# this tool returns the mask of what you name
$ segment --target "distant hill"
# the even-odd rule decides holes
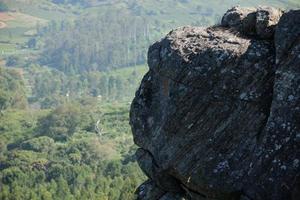
[[[218,19],[220,14],[230,7],[235,5],[246,6],[251,6],[268,5],[288,9],[300,7],[300,2],[297,0],[254,0],[250,1],[236,0],[216,0],[212,1],[198,0],[142,0],[144,1],[136,0],[1,0],[4,2],[12,9],[21,10],[30,14],[49,19],[56,19],[63,15],[67,15],[70,16],[103,11],[108,8],[121,8],[130,11],[132,15],[148,17],[149,19],[158,20],[173,24],[185,25],[201,21],[202,16],[212,24],[214,23],[213,19]]]

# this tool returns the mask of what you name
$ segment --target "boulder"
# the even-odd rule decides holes
[[[228,10],[225,14],[222,19],[221,25],[225,27],[229,27],[247,36],[254,36],[261,39],[272,39],[274,36],[276,26],[279,20],[283,13],[283,11],[279,9],[271,7],[263,6],[265,7],[253,8],[252,7],[248,8],[234,7]]]
[[[279,20],[283,13],[280,9],[276,9],[272,7],[262,7],[258,9],[256,13],[256,32],[259,37],[263,39],[269,39],[274,37],[275,29],[276,25],[278,24]]]
[[[255,26],[255,23],[253,24],[255,21],[255,17],[257,9],[253,7],[246,8],[242,8],[242,7],[237,6],[230,9],[226,12],[222,18],[221,25],[224,26],[231,27],[241,31],[242,29],[243,31],[243,26],[246,25],[246,27],[253,26]],[[243,25],[244,21],[244,20],[248,22]]]
[[[136,154],[139,165],[148,177],[151,184],[144,184],[144,191],[153,191],[160,196],[141,198],[146,199],[229,199],[271,200],[294,199],[299,194],[300,158],[300,42],[300,11],[290,11],[283,14],[280,19],[276,9],[270,8],[248,9],[234,7],[224,15],[221,25],[207,28],[197,27],[184,27],[172,31],[164,38],[150,47],[148,53],[149,70],[144,77],[131,105],[130,120],[135,143],[140,147]],[[245,34],[244,27],[253,27],[253,34]],[[257,19],[265,12],[264,20]]]

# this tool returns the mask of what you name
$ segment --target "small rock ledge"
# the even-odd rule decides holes
[[[265,200],[297,200],[300,196],[300,10],[293,10],[286,12],[271,7],[249,8],[234,7],[226,12],[222,19],[221,25],[207,28],[195,27],[186,27],[171,31],[166,37],[149,47],[148,58],[149,71],[143,79],[131,106],[130,120],[135,142],[140,148],[136,152],[138,163],[149,179],[138,188],[137,192],[139,200],[216,199]]]

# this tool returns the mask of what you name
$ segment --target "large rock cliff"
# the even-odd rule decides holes
[[[135,142],[140,148],[136,152],[138,163],[149,179],[137,189],[138,198],[142,200],[209,199],[278,200],[299,199],[300,185],[300,10],[284,12],[271,7],[249,8],[234,7],[226,12],[222,19],[221,25],[207,28],[195,27],[186,27],[171,31],[166,37],[149,47],[148,58],[149,71],[143,79],[131,106],[130,120]]]

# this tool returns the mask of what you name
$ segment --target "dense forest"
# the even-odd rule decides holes
[[[57,70],[40,68],[39,64],[35,66],[31,66],[27,72],[30,76],[28,82],[30,82],[31,96],[28,100],[32,103],[36,102],[40,104],[41,108],[52,108],[57,106],[67,99],[72,99],[74,100],[87,97],[92,97],[97,98],[99,102],[114,101],[130,101],[136,89],[140,79],[145,70],[144,66],[138,66],[135,68],[125,68],[109,72],[84,72],[80,74],[71,75],[67,76],[63,73]]]
[[[130,103],[143,76],[146,72],[147,54],[148,46],[160,38],[171,29],[185,25],[211,25],[220,20],[220,13],[234,4],[249,5],[257,5],[262,2],[257,0],[249,2],[234,0],[228,1],[218,0],[209,2],[196,0],[113,0],[0,0],[0,174],[0,200],[30,200],[73,199],[126,200],[135,199],[134,191],[145,179],[135,160],[134,153],[136,148],[133,144],[128,118]],[[297,0],[263,0],[267,5],[274,4],[280,7],[291,7],[300,6]]]
[[[144,64],[146,61],[146,51],[152,39],[149,33],[155,31],[150,29],[149,24],[145,18],[133,17],[121,10],[108,10],[96,16],[89,16],[81,18],[73,22],[63,21],[58,24],[53,20],[47,27],[38,28],[38,35],[44,40],[44,49],[40,60],[41,64],[56,68],[61,71],[68,74],[74,74],[86,71],[105,71],[122,67],[133,66],[139,64]]]
[[[20,200],[27,199],[122,199],[133,199],[135,187],[143,180],[143,176],[134,160],[132,153],[134,149],[131,145],[127,122],[128,118],[126,107],[104,108],[98,108],[73,104],[65,104],[51,111],[6,111],[5,115],[1,116],[0,126],[1,132],[0,141],[0,177],[1,181],[0,194],[0,199],[16,199]],[[96,119],[101,119],[103,135],[95,131],[94,124]]]
[[[67,98],[53,109],[28,109],[28,103],[25,94],[25,84],[21,81],[19,72],[14,69],[0,69],[1,92],[0,99],[1,104],[0,127],[0,181],[0,200],[13,199],[19,200],[28,199],[133,199],[135,187],[145,178],[135,162],[133,154],[135,147],[132,145],[130,131],[128,124],[128,103],[105,103],[99,104],[99,99],[92,96],[74,100],[68,100]]]
[[[52,20],[46,24],[35,24],[36,34],[26,38],[20,48],[29,52],[25,56],[21,53],[16,53],[5,56],[5,66],[0,65],[0,199],[6,200],[63,199],[101,199],[105,200],[134,199],[136,188],[145,178],[135,161],[133,143],[128,121],[129,103],[146,69],[144,65],[136,65],[145,62],[145,53],[137,50],[134,45],[148,45],[149,40],[144,41],[140,26],[143,21],[130,18],[124,12],[114,19],[113,26],[108,19],[114,16],[108,12],[100,16],[90,16],[79,18],[73,21],[64,20],[58,21]],[[125,32],[119,34],[121,39],[116,41],[116,35],[110,34],[122,28],[133,36],[127,39]],[[121,60],[126,50],[114,46],[122,47],[127,44],[128,58]],[[131,32],[133,23],[136,23],[137,32]],[[12,42],[17,39],[13,32],[9,38]],[[94,27],[107,27],[102,29]],[[120,27],[125,22],[126,26]]]

